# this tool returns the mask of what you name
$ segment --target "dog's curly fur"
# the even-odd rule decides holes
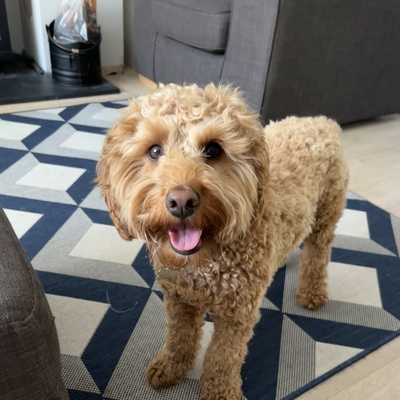
[[[263,128],[255,114],[249,110],[237,90],[224,86],[211,85],[205,87],[166,85],[151,95],[134,100],[122,117],[108,133],[98,167],[98,181],[116,228],[124,239],[138,238],[146,241],[160,285],[165,293],[168,332],[165,345],[149,366],[147,373],[150,384],[157,388],[177,383],[192,366],[199,346],[204,314],[208,312],[214,320],[215,331],[205,358],[201,386],[201,400],[236,400],[242,398],[240,371],[254,327],[259,317],[259,306],[276,271],[284,262],[289,253],[303,243],[297,301],[306,308],[315,309],[327,302],[326,270],[335,228],[344,206],[348,175],[340,144],[340,128],[336,123],[324,117],[310,118],[291,117]],[[203,229],[202,246],[195,254],[188,256],[177,255],[169,243],[167,229],[178,221],[166,209],[165,198],[170,189],[178,185],[187,185],[201,195],[200,207],[189,220],[193,226]],[[202,152],[209,141],[220,143],[224,153],[216,160],[206,160]],[[155,144],[162,145],[163,155],[156,161],[148,157],[148,149]]]

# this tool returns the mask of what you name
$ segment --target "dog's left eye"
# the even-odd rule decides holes
[[[208,159],[215,159],[219,157],[223,152],[223,150],[221,146],[216,142],[210,141],[212,142],[207,143],[204,148],[203,151],[203,155]]]
[[[148,153],[151,159],[156,160],[162,155],[162,147],[159,145],[154,145],[149,148]]]

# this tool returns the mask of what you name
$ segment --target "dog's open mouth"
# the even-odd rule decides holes
[[[202,229],[197,228],[189,226],[185,224],[180,224],[169,229],[168,232],[169,241],[171,246],[176,253],[183,255],[190,255],[196,253],[200,249],[201,245]]]

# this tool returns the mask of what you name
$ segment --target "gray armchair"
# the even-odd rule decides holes
[[[361,120],[400,111],[400,9],[397,0],[170,0],[135,0],[134,29],[135,60],[137,72],[156,82],[192,83],[225,82],[240,87],[251,106],[262,115],[263,120],[278,119],[291,114],[300,115],[325,114],[343,123]]]

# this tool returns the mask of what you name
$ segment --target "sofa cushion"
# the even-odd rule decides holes
[[[229,26],[231,4],[231,0],[152,0],[152,16],[156,31],[160,34],[191,46],[210,51],[221,52],[226,48]]]

